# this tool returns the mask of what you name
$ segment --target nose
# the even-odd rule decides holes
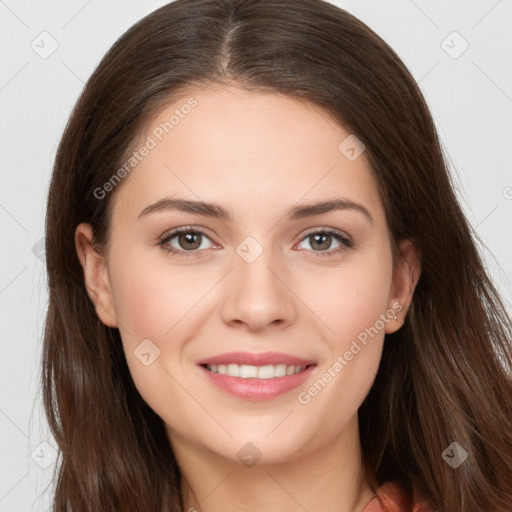
[[[293,323],[297,314],[297,300],[286,279],[288,274],[283,264],[278,264],[275,259],[272,261],[270,250],[263,252],[256,260],[250,263],[235,254],[233,269],[224,283],[224,301],[222,307],[222,316],[225,323],[233,327],[243,327],[252,331],[262,331],[277,327],[281,329]]]

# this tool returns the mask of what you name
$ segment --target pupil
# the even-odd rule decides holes
[[[180,245],[184,246],[188,245],[188,249],[195,249],[199,247],[200,245],[200,241],[198,244],[198,239],[199,239],[201,235],[200,234],[192,233],[182,233],[180,236]]]
[[[318,248],[323,249],[328,249],[330,245],[330,241],[331,235],[327,234],[318,234],[314,235],[315,242],[313,243],[317,244],[318,243],[321,247]],[[321,241],[323,238],[324,242],[322,243]]]

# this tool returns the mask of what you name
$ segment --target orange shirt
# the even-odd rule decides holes
[[[362,512],[432,512],[432,510],[427,503],[423,502],[412,504],[409,500],[405,492],[399,483],[395,482],[385,482],[377,491],[377,495],[368,502]]]

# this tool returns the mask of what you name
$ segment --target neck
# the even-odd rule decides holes
[[[258,463],[249,467],[205,449],[188,443],[182,438],[173,437],[172,445],[181,473],[181,493],[185,511],[212,512],[264,511],[269,512],[316,510],[339,512],[361,512],[366,504],[374,495],[366,483],[362,470],[360,444],[357,419],[357,415],[346,426],[339,436],[311,452],[307,452],[285,461],[271,464]]]

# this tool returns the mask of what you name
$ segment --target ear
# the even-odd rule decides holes
[[[392,284],[388,301],[389,308],[394,311],[397,319],[389,321],[386,326],[385,332],[389,334],[395,332],[402,327],[407,312],[411,304],[415,288],[421,273],[421,255],[417,246],[410,239],[404,239],[399,244],[399,254],[394,265],[392,280]]]
[[[118,327],[117,318],[114,306],[114,302],[109,280],[107,264],[104,255],[99,253],[93,242],[93,231],[91,225],[87,223],[80,223],[75,230],[75,244],[78,256],[83,269],[85,286],[88,294],[95,306],[96,312],[100,320],[106,325],[110,327]]]

